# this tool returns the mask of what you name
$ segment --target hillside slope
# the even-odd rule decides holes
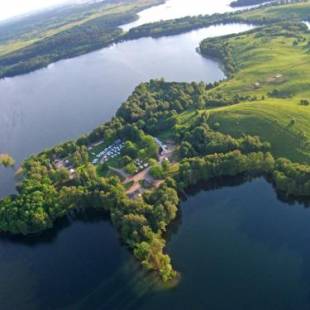
[[[303,24],[282,24],[277,26],[267,27],[245,34],[207,40],[201,43],[202,53],[216,55],[223,61],[226,68],[231,67],[231,78],[209,92],[214,96],[224,96],[230,98],[238,96],[251,97],[251,102],[243,102],[239,104],[210,111],[211,121],[220,123],[220,131],[237,135],[246,133],[258,135],[271,142],[275,156],[284,156],[296,161],[310,162],[310,107],[308,103],[310,98],[310,68],[309,45],[310,33]]]

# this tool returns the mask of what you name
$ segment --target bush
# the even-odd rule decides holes
[[[301,99],[300,101],[300,105],[307,106],[309,106],[310,105],[310,101],[306,99]]]
[[[138,171],[137,166],[133,163],[135,162],[131,162],[125,166],[125,169],[127,173],[131,174],[131,175],[136,173]]]

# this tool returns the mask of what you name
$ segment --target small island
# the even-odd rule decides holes
[[[15,160],[8,154],[0,154],[0,165],[3,165],[5,167],[13,167],[15,164]]]

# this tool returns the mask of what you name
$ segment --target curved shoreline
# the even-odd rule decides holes
[[[80,42],[80,47],[74,45],[69,53],[70,54],[57,55],[57,51],[53,51],[54,56],[50,59],[48,59],[49,56],[43,53],[42,55],[36,53],[36,45],[38,50],[42,49],[44,51],[46,45],[53,43],[52,46],[56,44],[63,34],[62,32],[51,37],[33,44],[15,52],[5,55],[3,60],[0,59],[0,65],[3,61],[3,66],[9,68],[4,73],[0,74],[0,79],[9,78],[30,73],[39,69],[45,68],[50,65],[59,61],[78,57],[110,46],[114,44],[139,38],[150,37],[158,38],[173,35],[183,34],[190,31],[221,24],[239,23],[250,24],[261,24],[255,20],[245,20],[239,17],[239,14],[259,8],[260,7],[254,7],[246,10],[238,10],[234,12],[215,13],[215,14],[202,16],[202,21],[198,21],[197,25],[194,23],[184,29],[176,30],[172,30],[164,24],[172,22],[177,24],[180,21],[187,19],[195,21],[198,17],[187,17],[141,25],[142,26],[135,27],[126,32],[122,30],[122,25],[117,25],[113,28],[109,30],[109,37],[102,39],[95,43],[82,43],[86,46],[84,48]],[[143,29],[148,27],[155,28],[163,24],[167,28],[164,32],[155,34],[149,33],[144,33]],[[22,57],[22,61],[20,69],[18,69],[19,63],[15,61]],[[45,58],[43,62],[35,59],[42,57]],[[104,31],[101,35],[106,35]],[[10,65],[5,65],[7,61]],[[142,30],[142,34],[138,33]],[[22,55],[26,52],[25,56]],[[155,4],[151,7],[156,6]]]

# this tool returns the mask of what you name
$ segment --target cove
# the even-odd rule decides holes
[[[310,251],[308,246],[310,239],[310,210],[301,203],[283,201],[279,200],[271,185],[261,178],[246,183],[244,179],[234,178],[211,184],[206,187],[197,189],[191,193],[187,200],[182,203],[179,221],[171,228],[173,232],[167,247],[167,251],[171,257],[177,270],[181,271],[182,279],[178,286],[173,290],[149,294],[141,305],[141,309],[214,309],[218,310],[235,309],[267,310],[310,309]]]

